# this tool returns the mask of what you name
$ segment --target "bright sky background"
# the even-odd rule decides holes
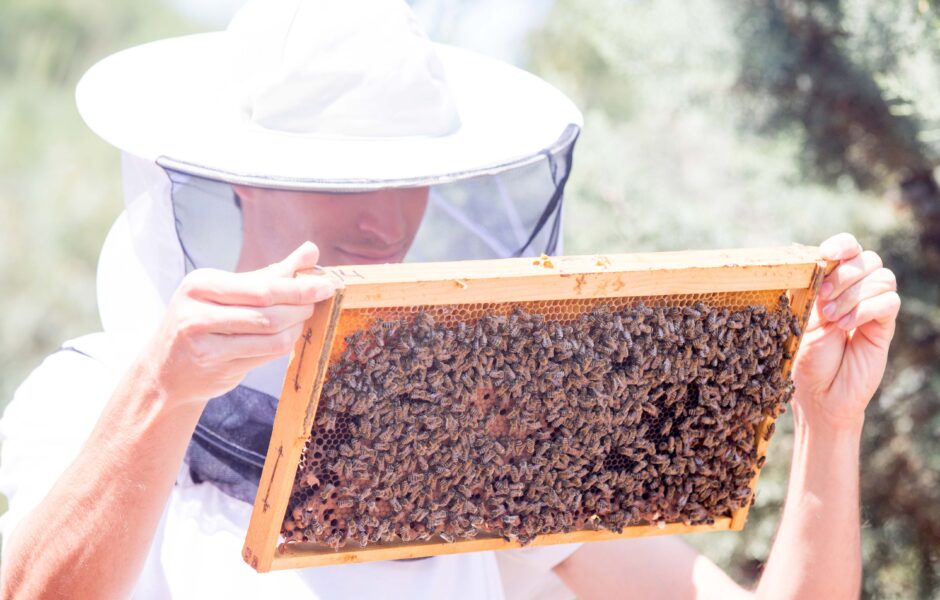
[[[553,0],[462,0],[409,0],[433,40],[456,44],[510,62],[518,64],[524,61],[524,44],[526,34],[544,21]],[[224,28],[235,11],[243,4],[245,0],[202,0],[196,3],[189,0],[167,0],[167,2],[187,17],[212,29]]]

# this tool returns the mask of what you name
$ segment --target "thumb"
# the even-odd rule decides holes
[[[311,269],[315,267],[319,258],[319,248],[312,242],[306,241],[285,258],[279,262],[277,262],[261,270],[282,277],[294,277],[298,271]]]

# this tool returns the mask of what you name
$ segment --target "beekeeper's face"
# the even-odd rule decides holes
[[[326,266],[356,264],[401,262],[412,244],[425,212],[428,198],[428,188],[389,189],[366,193],[320,193],[266,189],[236,186],[235,190],[240,200],[243,219],[243,244],[238,266],[239,271],[255,270],[281,260],[305,240],[313,241],[320,249],[320,264]]]

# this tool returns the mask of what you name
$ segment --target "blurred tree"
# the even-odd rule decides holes
[[[940,53],[940,30],[935,12],[926,1],[919,4],[919,19],[905,13],[903,3],[884,3],[892,9],[886,12],[874,6],[842,6],[866,3],[835,0],[752,0],[734,5],[742,12],[737,32],[743,48],[739,80],[740,90],[751,97],[755,123],[766,132],[797,126],[805,140],[804,168],[829,183],[841,177],[848,175],[859,189],[872,189],[881,192],[895,187],[916,217],[924,250],[940,251],[940,191],[933,171],[940,163],[940,143],[929,144],[927,132],[935,134],[940,122],[929,123],[930,115],[920,114],[914,100],[889,87],[892,77],[917,48],[904,43],[906,37],[915,36],[920,47],[934,55],[934,73]],[[863,31],[852,31],[851,12],[860,8],[867,14]],[[871,38],[867,52],[858,52],[852,36]],[[897,31],[899,21],[907,30]],[[940,252],[932,259],[940,260]]]
[[[847,176],[860,190],[871,190],[898,198],[913,216],[910,226],[886,235],[879,244],[887,264],[897,272],[904,304],[889,371],[879,397],[870,409],[863,446],[865,476],[862,482],[864,513],[867,519],[865,594],[870,597],[936,597],[940,592],[940,452],[936,438],[940,428],[940,314],[940,193],[935,172],[940,162],[940,87],[917,94],[917,79],[940,80],[940,16],[938,2],[871,2],[843,0],[751,0],[734,4],[738,13],[737,35],[742,47],[738,90],[747,98],[752,123],[769,135],[795,127],[805,142],[802,164],[807,173],[832,184]]]

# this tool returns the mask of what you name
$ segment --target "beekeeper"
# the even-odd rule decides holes
[[[849,235],[838,235],[821,246],[825,255],[842,263],[827,278],[795,365],[795,449],[787,504],[773,549],[756,592],[743,590],[709,561],[675,538],[659,538],[456,555],[256,574],[240,555],[289,350],[316,303],[335,292],[329,280],[316,276],[294,278],[295,272],[323,265],[502,257],[559,252],[562,198],[582,117],[565,95],[529,73],[466,51],[429,42],[405,4],[397,0],[267,0],[247,4],[226,31],[159,41],[115,54],[93,67],[78,85],[79,112],[94,131],[122,151],[125,207],[105,241],[98,270],[98,302],[104,332],[72,340],[44,361],[18,389],[0,424],[3,438],[0,484],[10,503],[3,520],[2,593],[4,598],[429,598],[624,597],[764,597],[837,598],[857,596],[860,575],[858,452],[865,407],[881,378],[899,304],[893,275]]]

